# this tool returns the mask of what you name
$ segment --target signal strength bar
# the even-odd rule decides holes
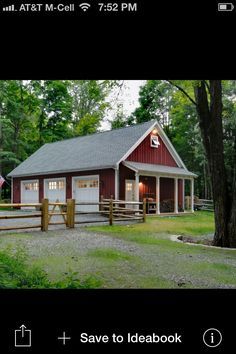
[[[15,11],[15,6],[13,3],[13,5],[6,7],[5,7],[1,10],[6,11]]]

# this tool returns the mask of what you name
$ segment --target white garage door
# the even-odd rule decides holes
[[[57,178],[53,179],[45,179],[44,182],[44,197],[50,200],[48,201],[50,202],[54,202],[58,200],[59,202],[64,203],[66,200],[66,179],[64,178]]]
[[[99,202],[99,177],[100,176],[97,175],[93,176],[87,176],[73,177],[73,197],[76,201],[77,202]],[[76,206],[76,210],[79,211],[98,211],[100,206],[96,205],[78,205],[80,206]]]
[[[21,203],[26,203],[24,204],[31,203],[38,203],[39,201],[39,184],[38,180],[24,180],[26,181],[21,181]]]

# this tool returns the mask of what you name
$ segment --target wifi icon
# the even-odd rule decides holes
[[[85,12],[92,6],[88,3],[82,3],[78,6]]]

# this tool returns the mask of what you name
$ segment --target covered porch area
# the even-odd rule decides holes
[[[190,212],[194,212],[194,178],[198,176],[183,168],[164,166],[163,165],[149,164],[127,161],[123,163],[125,170],[123,168],[123,181],[125,188],[125,200],[141,201],[146,200],[146,210],[148,214],[176,214]],[[187,210],[185,200],[186,194],[186,190],[190,200],[188,209]]]

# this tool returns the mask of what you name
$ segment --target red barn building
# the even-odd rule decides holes
[[[151,121],[141,124],[86,136],[78,137],[44,145],[16,168],[8,175],[12,180],[12,203],[31,203],[40,202],[44,197],[52,201],[58,200],[62,202],[72,197],[81,202],[98,202],[101,197],[108,198],[112,196],[116,199],[132,201],[138,201],[146,198],[153,203],[153,212],[171,211],[177,213],[184,210],[185,180],[190,180],[191,210],[193,211],[194,177],[197,176],[188,170],[161,127],[157,121]],[[166,210],[164,205],[172,205],[173,210]],[[90,210],[97,207],[90,206]]]

